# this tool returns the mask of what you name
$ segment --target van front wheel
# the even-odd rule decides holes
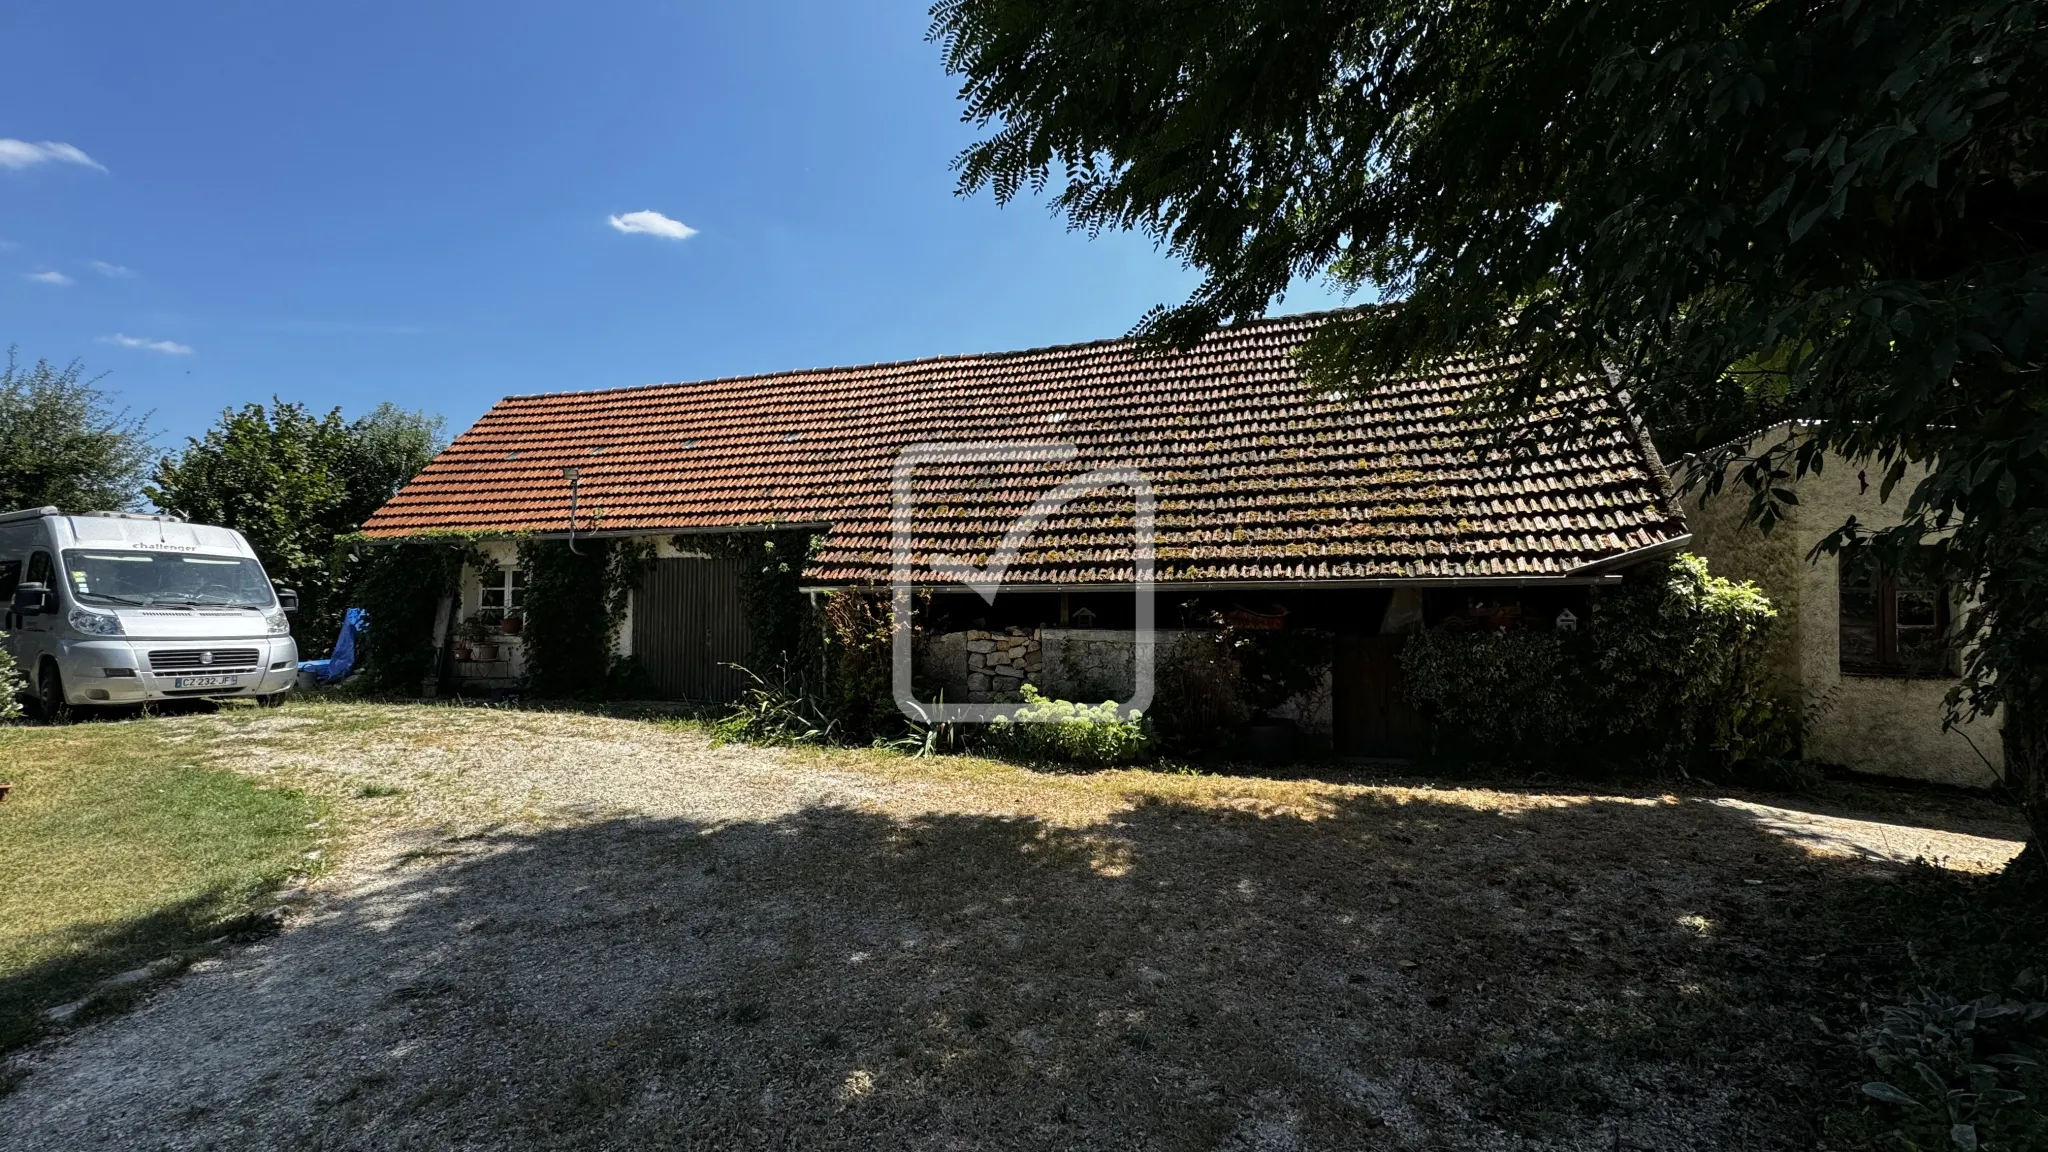
[[[55,661],[45,658],[40,667],[37,684],[37,698],[40,715],[44,723],[55,725],[68,723],[72,718],[72,711],[66,698],[60,671]]]

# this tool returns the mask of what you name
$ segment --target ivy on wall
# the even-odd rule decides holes
[[[358,660],[360,684],[373,692],[417,695],[436,666],[435,634],[445,599],[458,593],[464,565],[481,566],[489,563],[472,534],[438,533],[399,540],[378,540],[357,535],[344,538],[337,553],[359,568],[351,605],[365,609],[369,618]]]
[[[526,611],[521,635],[528,688],[542,697],[581,698],[616,694],[630,673],[617,656],[614,642],[632,594],[655,557],[655,545],[648,540],[605,538],[580,540],[573,551],[566,541],[528,538],[518,544],[518,564],[526,574]]]
[[[676,537],[676,547],[739,562],[740,595],[749,633],[748,668],[760,676],[785,680],[807,680],[818,672],[821,633],[807,598],[801,591],[801,578],[815,544],[815,533],[804,530],[778,530]]]
[[[827,679],[826,704],[843,740],[860,744],[900,735],[905,729],[905,719],[895,703],[893,673],[893,631],[888,598],[844,590],[831,595],[824,605]]]

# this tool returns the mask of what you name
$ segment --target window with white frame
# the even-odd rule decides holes
[[[480,572],[479,585],[478,617],[494,624],[522,611],[525,576],[522,570],[493,567]]]

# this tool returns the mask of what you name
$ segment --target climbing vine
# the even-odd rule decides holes
[[[814,548],[815,536],[811,531],[790,529],[676,538],[677,548],[739,561],[740,595],[749,633],[748,667],[759,675],[808,680],[818,665],[820,630],[801,588],[802,575]]]
[[[522,639],[528,688],[542,697],[581,698],[609,695],[630,673],[617,656],[614,642],[631,596],[655,555],[652,541],[602,538],[580,540],[572,550],[566,541],[528,538],[519,544],[518,563],[526,575],[526,597],[531,609],[525,613]]]
[[[472,534],[436,533],[398,540],[373,539],[357,534],[339,540],[335,559],[355,569],[349,604],[366,610],[368,620],[358,661],[360,684],[373,692],[418,695],[435,669],[437,656],[434,640],[445,598],[458,594],[464,565],[484,566],[488,561]]]

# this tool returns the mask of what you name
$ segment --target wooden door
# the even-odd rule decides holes
[[[657,560],[635,595],[632,626],[634,655],[663,698],[721,703],[733,702],[750,680],[732,665],[746,661],[749,636],[741,605],[738,561],[720,559],[680,558]]]
[[[1421,746],[1421,720],[1407,698],[1405,676],[1399,657],[1407,637],[1398,633],[1338,637],[1333,682],[1334,748],[1339,755],[1359,757],[1408,758],[1418,754]]]

